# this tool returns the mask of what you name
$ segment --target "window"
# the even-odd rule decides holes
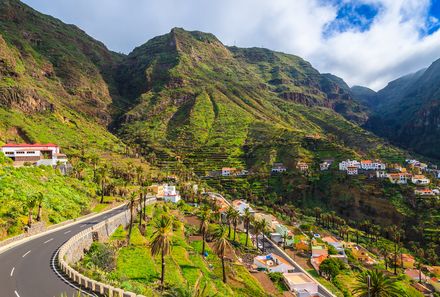
[[[24,152],[22,151],[18,151],[20,152],[16,152],[16,154],[24,154]]]
[[[26,154],[35,154],[35,152],[33,151],[30,151],[26,152]]]
[[[13,155],[15,153],[13,152],[7,152],[4,154],[9,155]]]

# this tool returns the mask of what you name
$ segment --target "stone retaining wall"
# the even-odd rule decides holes
[[[80,285],[85,288],[104,296],[111,297],[145,297],[131,292],[127,292],[123,290],[88,278],[82,275],[71,267],[69,265],[80,261],[85,253],[90,247],[94,241],[98,240],[102,242],[107,240],[120,225],[125,227],[129,224],[130,218],[129,210],[125,211],[91,227],[77,234],[70,239],[60,248],[58,256],[58,267],[63,272],[75,283]],[[155,198],[147,199],[147,205],[157,202]]]

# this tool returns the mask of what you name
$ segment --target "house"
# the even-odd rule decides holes
[[[326,246],[324,245],[312,245],[312,258],[316,258],[322,256],[328,257],[328,251]]]
[[[344,246],[342,242],[338,240],[333,236],[325,236],[327,237],[323,237],[322,240],[331,246],[332,246],[341,254],[345,254],[344,251]]]
[[[358,175],[358,167],[354,166],[350,166],[348,167],[347,168],[347,174],[350,175]]]
[[[264,219],[267,223],[268,222],[270,230],[274,231],[276,226],[277,225],[279,224],[278,220],[272,215],[259,212],[256,212],[254,215],[255,221],[260,221]]]
[[[287,170],[287,168],[282,164],[284,163],[273,163],[273,165],[271,171],[273,173],[279,173],[286,172]]]
[[[391,173],[387,175],[391,183],[396,184],[406,184],[408,183],[408,179],[412,177],[412,175],[411,174],[403,173]]]
[[[281,224],[277,224],[275,227],[275,232],[281,235],[282,236],[282,240],[283,244],[285,240],[285,246],[293,246],[294,242],[294,235],[292,231],[285,226]],[[283,237],[286,236],[286,238]]]
[[[351,245],[350,248],[350,250],[353,256],[359,261],[369,265],[373,265],[374,264],[378,262],[372,258],[369,254],[367,250],[358,245]]]
[[[225,177],[227,176],[231,176],[236,175],[237,171],[237,169],[235,168],[231,168],[225,167],[221,169],[221,175]]]
[[[361,160],[360,164],[360,168],[364,170],[384,170],[386,169],[386,165],[385,164],[378,161],[366,160]]]
[[[41,165],[50,166],[54,167],[58,165],[66,165],[68,161],[67,156],[64,154],[60,153],[60,147],[55,144],[50,143],[48,144],[7,144],[1,147],[1,151],[8,157],[12,159],[14,163],[14,166],[21,166],[27,163],[39,166]]]
[[[248,208],[250,213],[255,214],[255,210],[252,209],[249,203],[248,203],[244,200],[234,200],[232,203],[233,208],[241,214],[239,215],[244,215],[246,207],[247,208]]]
[[[322,262],[328,258],[328,255],[320,255],[322,256],[315,257],[310,259],[310,263],[317,273],[319,273],[320,266]]]
[[[325,161],[321,163],[320,164],[320,170],[323,171],[327,171],[331,165],[331,164]]]
[[[342,171],[347,171],[348,169],[348,167],[357,167],[359,169],[361,166],[359,162],[355,160],[347,160],[339,163],[339,170]]]
[[[397,265],[404,268],[414,268],[415,266],[415,259],[412,255],[408,254],[402,254],[400,258],[399,256],[397,260]],[[403,265],[402,263],[403,261]]]
[[[263,269],[269,272],[277,272],[284,273],[293,272],[295,268],[288,262],[283,258],[275,254],[271,253],[271,254],[260,256],[256,256],[253,263],[257,268],[258,269]]]
[[[154,195],[158,198],[163,198],[164,194],[164,187],[163,185],[153,184],[147,188],[148,192],[152,193]]]
[[[166,202],[178,203],[181,199],[181,197],[178,191],[176,191],[176,187],[174,186],[170,186],[166,184],[163,187],[163,200]]]
[[[420,185],[428,185],[430,182],[430,180],[423,175],[414,175],[411,180],[413,184]]]
[[[283,273],[283,279],[286,285],[290,291],[294,292],[296,296],[301,297],[307,297],[314,296],[318,294],[318,284],[307,275],[301,272],[294,272],[290,273]]]
[[[309,169],[309,165],[307,163],[303,162],[298,162],[296,168],[302,172],[304,172],[308,170]]]
[[[426,275],[423,272],[419,273],[421,272],[417,269],[407,268],[404,272],[410,279],[415,281],[419,281],[420,276],[421,277],[422,281],[426,281],[427,279]]]
[[[415,189],[414,191],[415,195],[426,196],[435,196],[436,194],[433,190],[429,189]]]

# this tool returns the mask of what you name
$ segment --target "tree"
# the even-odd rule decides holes
[[[235,210],[230,214],[232,215],[231,218],[232,224],[234,228],[233,242],[234,241],[236,241],[236,232],[237,226],[240,220],[240,213],[236,210]]]
[[[387,231],[391,236],[392,239],[394,243],[394,274],[397,275],[397,263],[398,251],[398,247],[403,236],[403,231],[399,228],[397,226],[393,225],[394,226],[390,226]]]
[[[35,207],[37,202],[35,196],[30,196],[27,202],[28,212],[28,227],[31,228],[33,223],[33,211]]]
[[[201,209],[198,215],[198,217],[200,220],[200,226],[199,230],[202,235],[202,255],[206,254],[205,253],[205,249],[206,235],[208,231],[210,221],[212,216],[212,212],[211,209],[207,208],[203,208],[205,209]]]
[[[45,199],[44,194],[40,192],[35,195],[36,204],[38,204],[38,211],[36,220],[39,222],[41,221],[42,213],[43,203]]]
[[[416,250],[415,251],[418,257],[418,259],[416,263],[416,266],[419,271],[419,282],[422,282],[422,268],[423,264],[422,260],[425,256],[425,252],[423,248],[416,248]]]
[[[161,288],[163,289],[164,284],[165,270],[165,256],[169,255],[171,251],[171,243],[173,232],[173,218],[163,213],[154,223],[150,246],[152,256],[161,255]]]
[[[228,225],[228,239],[231,235],[231,230],[232,218],[234,214],[235,210],[231,205],[227,210],[226,213],[226,217]]]
[[[265,248],[264,244],[265,244],[264,236],[268,229],[269,225],[269,224],[264,218],[256,223],[258,232],[256,232],[257,240],[257,246],[258,244],[258,233],[261,232],[262,234],[262,252],[264,252]]]
[[[130,200],[129,202],[130,214],[129,231],[127,235],[127,246],[130,245],[131,236],[132,232],[133,223],[134,219],[134,208],[137,195],[136,192],[132,192],[130,195]]]
[[[94,154],[95,155],[90,156],[90,163],[92,164],[93,170],[93,180],[96,181],[97,175],[97,170],[99,163],[99,156]]]
[[[353,295],[360,297],[402,297],[407,295],[404,291],[399,288],[395,279],[390,278],[383,273],[376,269],[374,270],[368,270],[364,272],[357,276],[357,281],[355,286],[353,290]]]
[[[379,248],[379,252],[382,257],[384,258],[385,270],[388,270],[388,261],[390,254],[390,253],[386,245],[381,245]]]
[[[231,246],[229,240],[228,242],[228,237],[226,228],[222,225],[218,225],[214,230],[212,234],[214,238],[214,250],[217,255],[221,258],[223,277],[223,282],[226,283],[227,281],[225,266],[225,254],[227,249],[232,247]]]
[[[328,280],[332,279],[338,275],[341,269],[342,267],[343,269],[343,264],[337,261],[341,261],[339,259],[329,258],[323,261],[319,267],[319,273],[324,275]]]
[[[318,207],[315,207],[314,210],[315,218],[317,223],[321,223],[320,222],[322,211],[322,209]]]
[[[101,198],[100,202],[101,204],[104,203],[104,199],[105,191],[107,185],[110,181],[110,177],[109,175],[108,168],[104,166],[100,168],[97,177],[97,183],[100,185],[101,189]]]
[[[249,209],[250,208],[245,208],[243,215],[243,218],[244,226],[246,229],[246,237],[245,246],[248,246],[249,230],[253,218],[254,218],[252,214]]]

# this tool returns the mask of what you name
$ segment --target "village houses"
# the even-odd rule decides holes
[[[348,175],[358,175],[358,167],[353,166],[349,166],[346,171]]]
[[[247,201],[243,200],[234,200],[232,203],[233,206],[235,210],[239,212],[241,216],[244,215],[245,211],[245,209],[248,209],[251,214],[255,214],[255,210],[253,210],[249,203]]]
[[[361,160],[360,164],[360,168],[364,170],[384,170],[386,169],[386,165],[383,163],[378,161],[366,160]]]
[[[388,175],[389,181],[393,184],[406,184],[408,183],[408,179],[412,179],[412,175],[407,173],[391,173],[389,174]]]
[[[433,190],[429,189],[415,189],[414,191],[415,195],[424,196],[435,196],[436,194]]]
[[[318,289],[318,284],[308,276],[301,272],[293,272],[291,273],[284,273],[283,276],[284,281],[290,291],[294,292],[296,296],[302,297],[319,296]]]
[[[309,165],[307,163],[300,161],[299,163],[298,161],[296,168],[302,172],[304,172],[308,170],[309,169]]]

